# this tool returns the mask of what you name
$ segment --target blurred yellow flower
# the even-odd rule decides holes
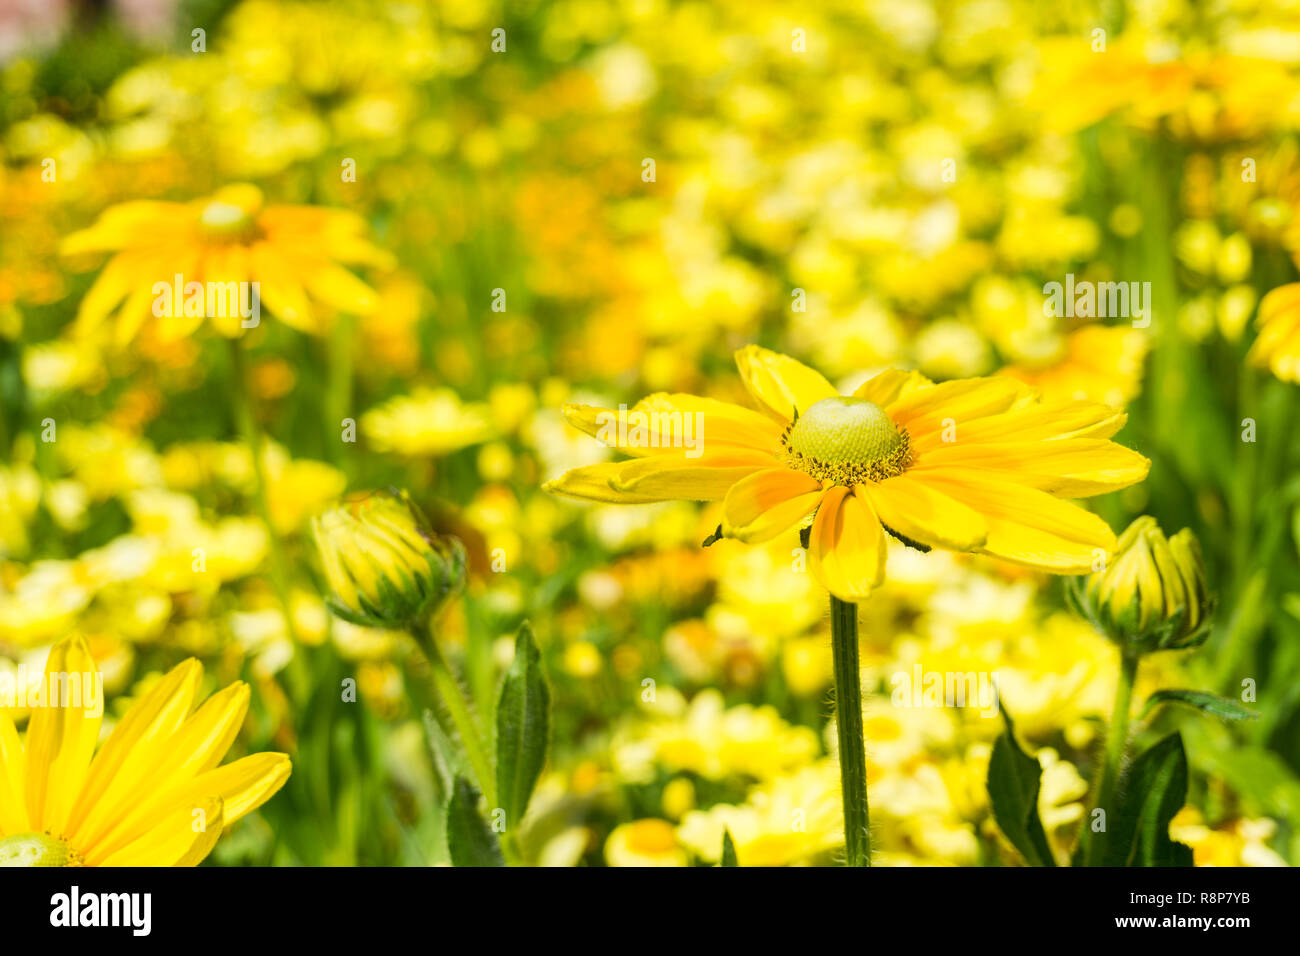
[[[362,431],[376,450],[410,456],[439,456],[486,441],[494,436],[495,431],[488,406],[477,403],[463,403],[454,391],[446,388],[434,389],[420,388],[406,396],[398,396],[367,412],[361,418]]]
[[[108,252],[113,257],[80,304],[76,326],[83,335],[93,333],[102,322],[111,321],[116,345],[131,343],[152,315],[158,319],[154,333],[166,341],[191,335],[207,318],[222,335],[240,337],[251,319],[242,309],[259,298],[277,318],[301,331],[318,334],[326,328],[332,311],[364,315],[377,305],[374,291],[339,263],[386,267],[391,258],[366,239],[363,219],[345,211],[304,206],[264,205],[261,191],[250,184],[229,185],[208,198],[187,203],[135,201],[109,208],[93,226],[67,237],[61,248],[67,257]],[[252,297],[243,284],[255,284],[259,295]],[[192,299],[191,284],[198,284],[198,294]]]
[[[604,851],[607,864],[613,867],[684,867],[689,865],[687,853],[677,842],[673,825],[667,821],[656,819],[643,819],[616,827],[607,838]]]

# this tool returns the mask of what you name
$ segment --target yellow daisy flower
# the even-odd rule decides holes
[[[188,336],[208,317],[219,332],[232,338],[241,335],[246,319],[228,293],[226,283],[257,283],[261,302],[278,318],[302,332],[321,333],[332,310],[363,316],[377,306],[376,293],[339,263],[389,267],[390,256],[367,241],[365,221],[351,212],[298,205],[264,205],[261,191],[249,184],[229,185],[208,198],[190,202],[132,201],[107,209],[93,226],[66,238],[61,249],[66,256],[108,252],[114,255],[80,304],[76,328],[86,334],[111,319],[119,346],[132,341],[149,318],[158,314],[157,337],[167,342]],[[159,283],[175,284],[180,275],[185,288],[196,282],[203,286],[204,308],[173,308],[174,297],[190,298],[190,293],[164,290]],[[220,286],[220,304],[208,291]]]
[[[1013,377],[1036,389],[1045,401],[1052,403],[1076,400],[1090,400],[1119,408],[1125,406],[1139,394],[1148,342],[1143,332],[1133,328],[1087,325],[1072,332],[1063,340],[1060,354],[1047,363],[1023,362],[1002,369],[999,374]]]
[[[97,668],[84,640],[75,636],[53,647],[46,666],[47,706],[33,707],[24,742],[7,715],[0,712],[0,864],[115,866],[193,866],[205,859],[224,828],[267,801],[285,782],[292,768],[287,754],[261,752],[218,767],[242,725],[249,701],[249,687],[241,682],[230,685],[194,709],[203,667],[193,657],[178,665],[135,702],[95,754],[103,709],[102,688],[92,676]],[[70,692],[76,676],[79,692]]]
[[[749,542],[768,540],[814,516],[808,538],[810,563],[816,576],[837,599],[861,602],[883,579],[888,533],[921,547],[983,553],[1014,563],[1059,573],[1091,571],[1099,555],[1115,548],[1115,535],[1102,519],[1060,498],[1099,495],[1143,480],[1151,464],[1145,457],[1108,440],[1126,422],[1123,412],[1087,400],[1045,407],[1031,388],[1006,376],[934,383],[917,373],[889,369],[842,397],[821,374],[788,357],[751,345],[736,354],[743,381],[763,413],[713,399],[661,392],[619,412],[577,404],[564,407],[565,418],[576,427],[636,457],[630,460],[577,468],[546,484],[551,492],[592,501],[640,503],[670,499],[723,500],[721,535]]]
[[[1256,365],[1268,367],[1278,379],[1300,384],[1300,283],[1292,283],[1274,289],[1267,294],[1260,303],[1257,321],[1259,334],[1249,353],[1249,360]]]

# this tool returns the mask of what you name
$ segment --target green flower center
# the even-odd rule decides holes
[[[47,833],[25,833],[0,839],[0,867],[65,867],[82,865],[82,857],[65,842]]]
[[[834,397],[818,401],[805,410],[787,430],[782,439],[790,466],[815,478],[846,486],[879,481],[902,474],[912,463],[908,433],[893,422],[881,408],[868,400],[850,397]]]
[[[256,187],[244,184],[237,184],[218,191],[201,209],[199,217],[200,230],[209,238],[232,240],[250,238],[256,231],[256,218],[262,209],[262,195]]]

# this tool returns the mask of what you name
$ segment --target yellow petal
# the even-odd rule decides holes
[[[756,472],[740,480],[728,491],[724,502],[722,523],[724,535],[748,542],[766,541],[789,529],[813,511],[821,497],[821,484],[810,476],[784,468],[773,468]]]
[[[12,721],[6,713],[0,710],[0,837],[9,836],[30,832],[32,828],[28,821],[25,802],[25,756],[22,744]]]
[[[837,396],[837,392],[821,374],[790,357],[750,344],[738,351],[735,356],[743,381],[750,394],[778,419],[787,422],[792,420],[796,410],[801,413],[814,403],[822,399]]]
[[[842,487],[834,487],[825,493],[810,533],[809,556],[814,575],[834,596],[849,602],[861,602],[883,581],[886,556],[885,533],[870,504]]]
[[[189,658],[171,670],[134,703],[115,727],[93,761],[80,797],[69,817],[67,835],[77,845],[89,843],[94,833],[123,811],[147,785],[148,758],[156,752],[156,748],[179,728],[192,708],[202,675],[202,667],[196,659]]]
[[[772,467],[775,462],[774,456],[752,451],[707,453],[696,460],[659,457],[625,461],[610,479],[610,487],[617,492],[656,496],[665,500],[688,500],[705,501],[722,499],[736,482],[758,470]]]
[[[97,849],[86,853],[85,862],[91,866],[124,867],[155,867],[194,866],[210,853],[225,826],[221,798],[210,796],[191,805],[177,806],[163,817],[156,819],[146,831],[130,843],[111,853],[105,855]]]
[[[614,490],[610,483],[627,462],[610,462],[573,469],[543,484],[543,490],[561,496],[599,503],[630,504],[662,502],[671,498],[665,496]]]
[[[884,525],[905,537],[929,546],[965,552],[984,544],[988,534],[988,526],[982,515],[946,494],[926,485],[923,476],[907,474],[877,484],[860,486],[858,493],[867,497]]]
[[[135,793],[134,802],[123,808],[117,818],[109,821],[106,833],[93,835],[88,840],[102,853],[113,852],[137,838],[157,816],[157,805],[142,795],[168,792],[216,765],[232,744],[246,714],[249,698],[248,686],[242,682],[236,682],[208,699],[175,733],[151,748],[146,790]]]
[[[100,728],[103,707],[102,682],[84,639],[78,636],[62,640],[51,650],[45,670],[46,706],[34,708],[29,723],[26,742],[27,762],[26,799],[28,817],[33,830],[48,830],[56,834],[64,831],[69,813],[84,784]]]
[[[1108,554],[1115,549],[1115,535],[1104,521],[1082,508],[1040,491],[1020,485],[983,479],[962,471],[936,469],[925,474],[924,482],[981,513],[988,524],[989,532],[981,551],[1010,562],[1057,573],[1081,573],[1093,570],[1099,552]]]
[[[934,383],[919,372],[894,369],[887,369],[866,382],[855,391],[853,396],[870,401],[884,410],[903,397]]]
[[[716,400],[681,394],[656,393],[641,400],[621,418],[618,410],[576,404],[564,405],[563,416],[572,426],[612,447],[636,456],[667,454],[685,455],[692,447],[727,448],[737,447],[770,452],[780,445],[781,428],[764,416],[750,409]],[[686,415],[696,416],[689,424],[690,442],[686,441]],[[642,423],[645,429],[638,437],[633,426]],[[631,417],[634,413],[641,413],[645,419]]]
[[[936,448],[922,455],[912,471],[919,476],[934,468],[961,470],[974,469],[987,479],[1022,484],[1063,497],[1078,498],[1107,493],[1143,481],[1151,465],[1145,457],[1125,447],[1106,440],[1086,439],[1059,439],[1050,441],[994,443],[986,444],[957,442]]]
[[[964,423],[950,433],[956,443],[1032,441],[1077,438],[1106,439],[1120,431],[1128,416],[1122,411],[1103,404],[1087,401],[1076,401],[1057,406],[1034,404],[1005,413],[988,416]],[[941,448],[954,443],[943,441],[944,433],[940,429],[925,436],[912,436],[912,449],[919,454],[932,448]]]
[[[894,421],[908,430],[914,445],[923,447],[925,438],[932,432],[942,433],[946,424],[955,425],[959,441],[963,426],[983,417],[1002,413],[1033,398],[1032,390],[1016,380],[1004,377],[953,380],[930,387],[918,388],[901,397],[886,410]]]

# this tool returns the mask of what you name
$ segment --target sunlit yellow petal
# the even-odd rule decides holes
[[[815,402],[836,395],[836,391],[821,374],[794,359],[750,344],[736,353],[736,361],[745,385],[751,395],[781,421],[791,421],[796,411],[802,411]]]
[[[821,497],[821,483],[806,475],[782,467],[760,471],[740,480],[728,491],[724,502],[722,527],[725,535],[748,542],[765,541],[789,529],[813,511]]]

